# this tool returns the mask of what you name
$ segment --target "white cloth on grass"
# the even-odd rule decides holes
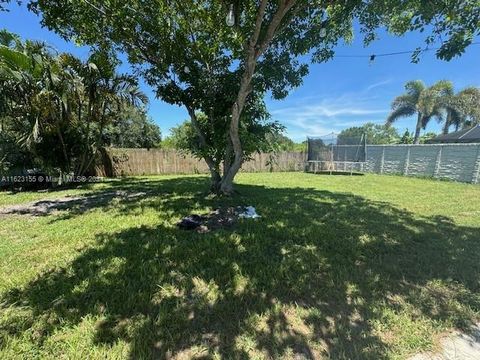
[[[244,218],[258,218],[261,216],[256,213],[256,209],[252,206],[247,206],[243,212],[239,214],[239,217]]]

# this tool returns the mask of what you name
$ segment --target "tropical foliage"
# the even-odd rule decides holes
[[[212,121],[203,113],[195,114],[196,121],[195,125],[189,120],[178,126],[171,129],[171,134],[167,141],[167,147],[172,147],[179,150],[187,152],[198,158],[208,159],[212,178],[211,190],[216,191],[221,178],[222,165],[225,165],[225,161],[232,158],[232,155],[224,152],[231,148],[226,144],[229,140],[225,133],[229,125],[225,118],[219,119],[215,122],[215,127],[212,127]],[[249,114],[241,124],[241,131],[243,142],[243,158],[250,159],[252,154],[256,152],[274,152],[282,150],[280,140],[284,136],[280,134],[285,128],[277,122],[270,120],[270,115],[266,112],[265,108],[258,105],[256,113]],[[203,139],[198,138],[195,126],[199,128],[203,134]],[[228,169],[228,164],[222,169]]]
[[[93,51],[87,61],[83,62],[68,53],[57,54],[45,44],[29,41],[22,42],[18,37],[3,30],[0,34],[0,118],[2,141],[2,147],[8,148],[2,160],[3,167],[39,167],[77,175],[83,175],[91,171],[99,149],[105,145],[106,130],[115,123],[126,109],[142,106],[147,103],[147,98],[139,89],[135,79],[128,75],[120,75],[115,72],[116,63],[109,54],[103,51]]]
[[[456,93],[454,91],[453,85],[451,85],[447,97],[443,101],[444,107],[446,111],[446,116],[444,122],[443,131],[444,135],[448,133],[450,128],[453,127],[457,132],[460,128],[469,127],[480,123],[480,88],[474,87],[468,87]]]
[[[397,130],[393,127],[388,126],[384,125],[376,124],[370,122],[361,126],[348,128],[341,131],[338,136],[338,141],[344,144],[349,143],[349,139],[356,139],[354,144],[358,144],[361,140],[362,136],[366,136],[367,142],[369,144],[394,144],[399,142],[400,138]]]
[[[138,65],[138,70],[153,87],[162,100],[185,107],[211,170],[213,180],[221,179],[216,185],[222,193],[231,193],[233,179],[244,161],[245,127],[241,123],[251,121],[245,113],[254,112],[259,100],[268,93],[277,99],[285,98],[291,88],[299,86],[308,70],[304,55],[311,54],[314,62],[326,61],[334,56],[333,50],[340,40],[351,41],[354,23],[359,24],[367,44],[376,38],[376,29],[384,26],[392,33],[399,35],[412,30],[425,31],[427,45],[442,37],[443,41],[436,55],[445,61],[462,53],[479,31],[478,22],[480,17],[477,0],[451,1],[434,6],[430,3],[416,0],[400,1],[364,1],[350,0],[339,2],[284,0],[219,1],[205,0],[200,1],[186,0],[179,1],[135,0],[127,2],[91,0],[87,1],[49,0],[30,1],[30,8],[42,16],[42,23],[65,37],[84,44],[110,47],[127,54],[130,63]],[[216,169],[216,161],[208,156],[210,146],[196,116],[200,112],[205,114],[210,128],[219,133],[214,136],[225,144],[222,163],[225,170],[221,176]],[[418,60],[419,51],[412,58]],[[229,22],[224,21],[228,13]],[[227,126],[216,126],[219,122]]]
[[[393,100],[391,113],[387,117],[386,124],[389,126],[402,117],[406,117],[417,116],[416,126],[413,141],[417,145],[420,141],[420,131],[426,128],[429,123],[432,119],[436,119],[439,123],[443,123],[443,129],[444,133],[448,133],[449,128],[453,125],[457,131],[461,127],[466,127],[480,122],[480,89],[472,87],[467,88],[455,94],[452,82],[444,80],[439,81],[428,88],[421,80],[408,81],[405,86],[406,92]]]
[[[414,138],[413,133],[412,133],[407,129],[403,134],[399,142],[401,144],[413,144],[414,142]],[[428,132],[423,134],[422,134],[419,139],[419,143],[421,144],[425,143],[429,140],[434,139],[437,135],[437,133],[433,132]]]
[[[118,115],[106,129],[103,138],[103,143],[108,146],[120,148],[156,148],[161,146],[161,132],[159,126],[154,123],[152,119],[147,116],[145,109],[136,107],[127,107],[122,113]]]
[[[419,144],[420,133],[421,129],[425,129],[428,123],[434,118],[441,121],[442,117],[442,108],[439,101],[440,95],[435,85],[429,88],[420,80],[413,81],[410,81],[405,85],[406,93],[396,97],[392,103],[392,111],[388,116],[386,122],[388,126],[397,120],[402,117],[408,117],[416,115],[417,119],[415,130],[414,139],[415,144]]]

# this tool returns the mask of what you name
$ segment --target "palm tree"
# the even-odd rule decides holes
[[[447,134],[450,127],[453,125],[457,132],[460,128],[472,126],[480,123],[480,89],[475,87],[468,87],[455,94],[450,94],[443,101],[445,109],[447,113],[442,133]]]
[[[425,129],[428,123],[434,118],[440,121],[443,119],[444,112],[439,100],[448,90],[449,86],[449,82],[439,82],[430,87],[426,87],[424,83],[420,80],[408,81],[405,86],[406,92],[400,96],[396,97],[392,103],[392,112],[387,116],[386,124],[389,126],[401,117],[409,117],[417,114],[417,119],[416,128],[414,136],[414,144],[418,144],[420,139],[420,133],[421,129]]]
[[[82,98],[83,102],[81,107],[86,109],[84,118],[85,130],[85,140],[83,145],[84,149],[75,173],[82,174],[89,169],[103,143],[104,130],[106,126],[116,120],[127,106],[140,107],[148,102],[148,98],[139,88],[134,78],[128,75],[121,75],[117,74],[113,71],[109,62],[94,52],[86,63],[80,65],[79,71],[83,76],[83,80],[85,96]],[[91,61],[97,61],[96,64]]]
[[[24,44],[20,42],[16,36],[3,30],[0,34],[0,91],[3,94],[0,105],[4,121],[6,113],[16,120],[14,126],[18,130],[18,142],[22,145],[28,146],[38,138],[39,125],[37,113],[36,114],[34,103],[39,91],[39,87],[44,67],[49,60],[43,56],[45,49],[38,44]]]
[[[54,168],[64,172],[72,172],[76,175],[82,175],[91,168],[98,151],[102,147],[105,127],[117,119],[127,106],[141,107],[148,99],[139,89],[136,81],[132,76],[115,74],[115,62],[106,54],[94,53],[86,63],[68,54],[55,54],[42,44],[28,41],[24,43],[13,35],[5,31],[0,31],[0,126],[2,130],[7,126],[10,134],[15,138],[18,145],[41,161],[40,165]]]

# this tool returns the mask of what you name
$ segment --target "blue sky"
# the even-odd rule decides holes
[[[273,118],[286,126],[288,136],[297,141],[301,141],[308,136],[320,136],[352,126],[357,126],[367,122],[383,123],[389,111],[392,99],[403,91],[404,82],[418,78],[429,84],[442,79],[453,80],[457,90],[467,86],[480,86],[480,45],[472,45],[463,56],[447,62],[435,59],[434,50],[423,54],[419,64],[411,64],[409,54],[378,58],[371,64],[367,58],[351,58],[337,57],[327,63],[315,64],[310,67],[310,74],[305,78],[302,86],[292,91],[288,97],[281,101],[266,99],[269,110]],[[89,49],[85,47],[77,47],[71,43],[67,43],[54,33],[40,27],[39,18],[30,12],[23,6],[9,5],[10,12],[0,13],[0,27],[16,33],[25,38],[45,41],[60,51],[69,51],[83,58],[87,57]],[[363,47],[362,40],[359,35],[352,44],[339,46],[336,55],[366,55],[410,50],[423,45],[422,35],[413,33],[400,38],[381,33],[380,39],[367,48]],[[142,83],[142,89],[150,96],[149,114],[161,128],[163,134],[167,135],[170,128],[184,121],[188,116],[183,108],[167,104],[155,98],[152,89]],[[412,132],[416,119],[406,118],[397,122],[396,127],[402,132],[407,128]],[[439,131],[440,126],[433,121],[425,131]],[[123,70],[129,68],[126,63]]]

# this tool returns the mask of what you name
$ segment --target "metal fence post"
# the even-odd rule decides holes
[[[480,145],[478,145],[477,148],[477,155],[475,164],[472,178],[472,182],[473,184],[477,184],[479,182],[480,170]]]
[[[410,146],[407,145],[407,152],[405,161],[404,174],[404,175],[408,175],[409,168],[410,156]]]
[[[380,166],[380,174],[383,174],[384,170],[384,166],[385,152],[385,146],[382,146],[382,152]]]
[[[438,150],[435,166],[435,167],[433,175],[434,178],[438,178],[440,173],[441,164],[442,152],[443,146],[442,144],[439,148],[439,152]]]

